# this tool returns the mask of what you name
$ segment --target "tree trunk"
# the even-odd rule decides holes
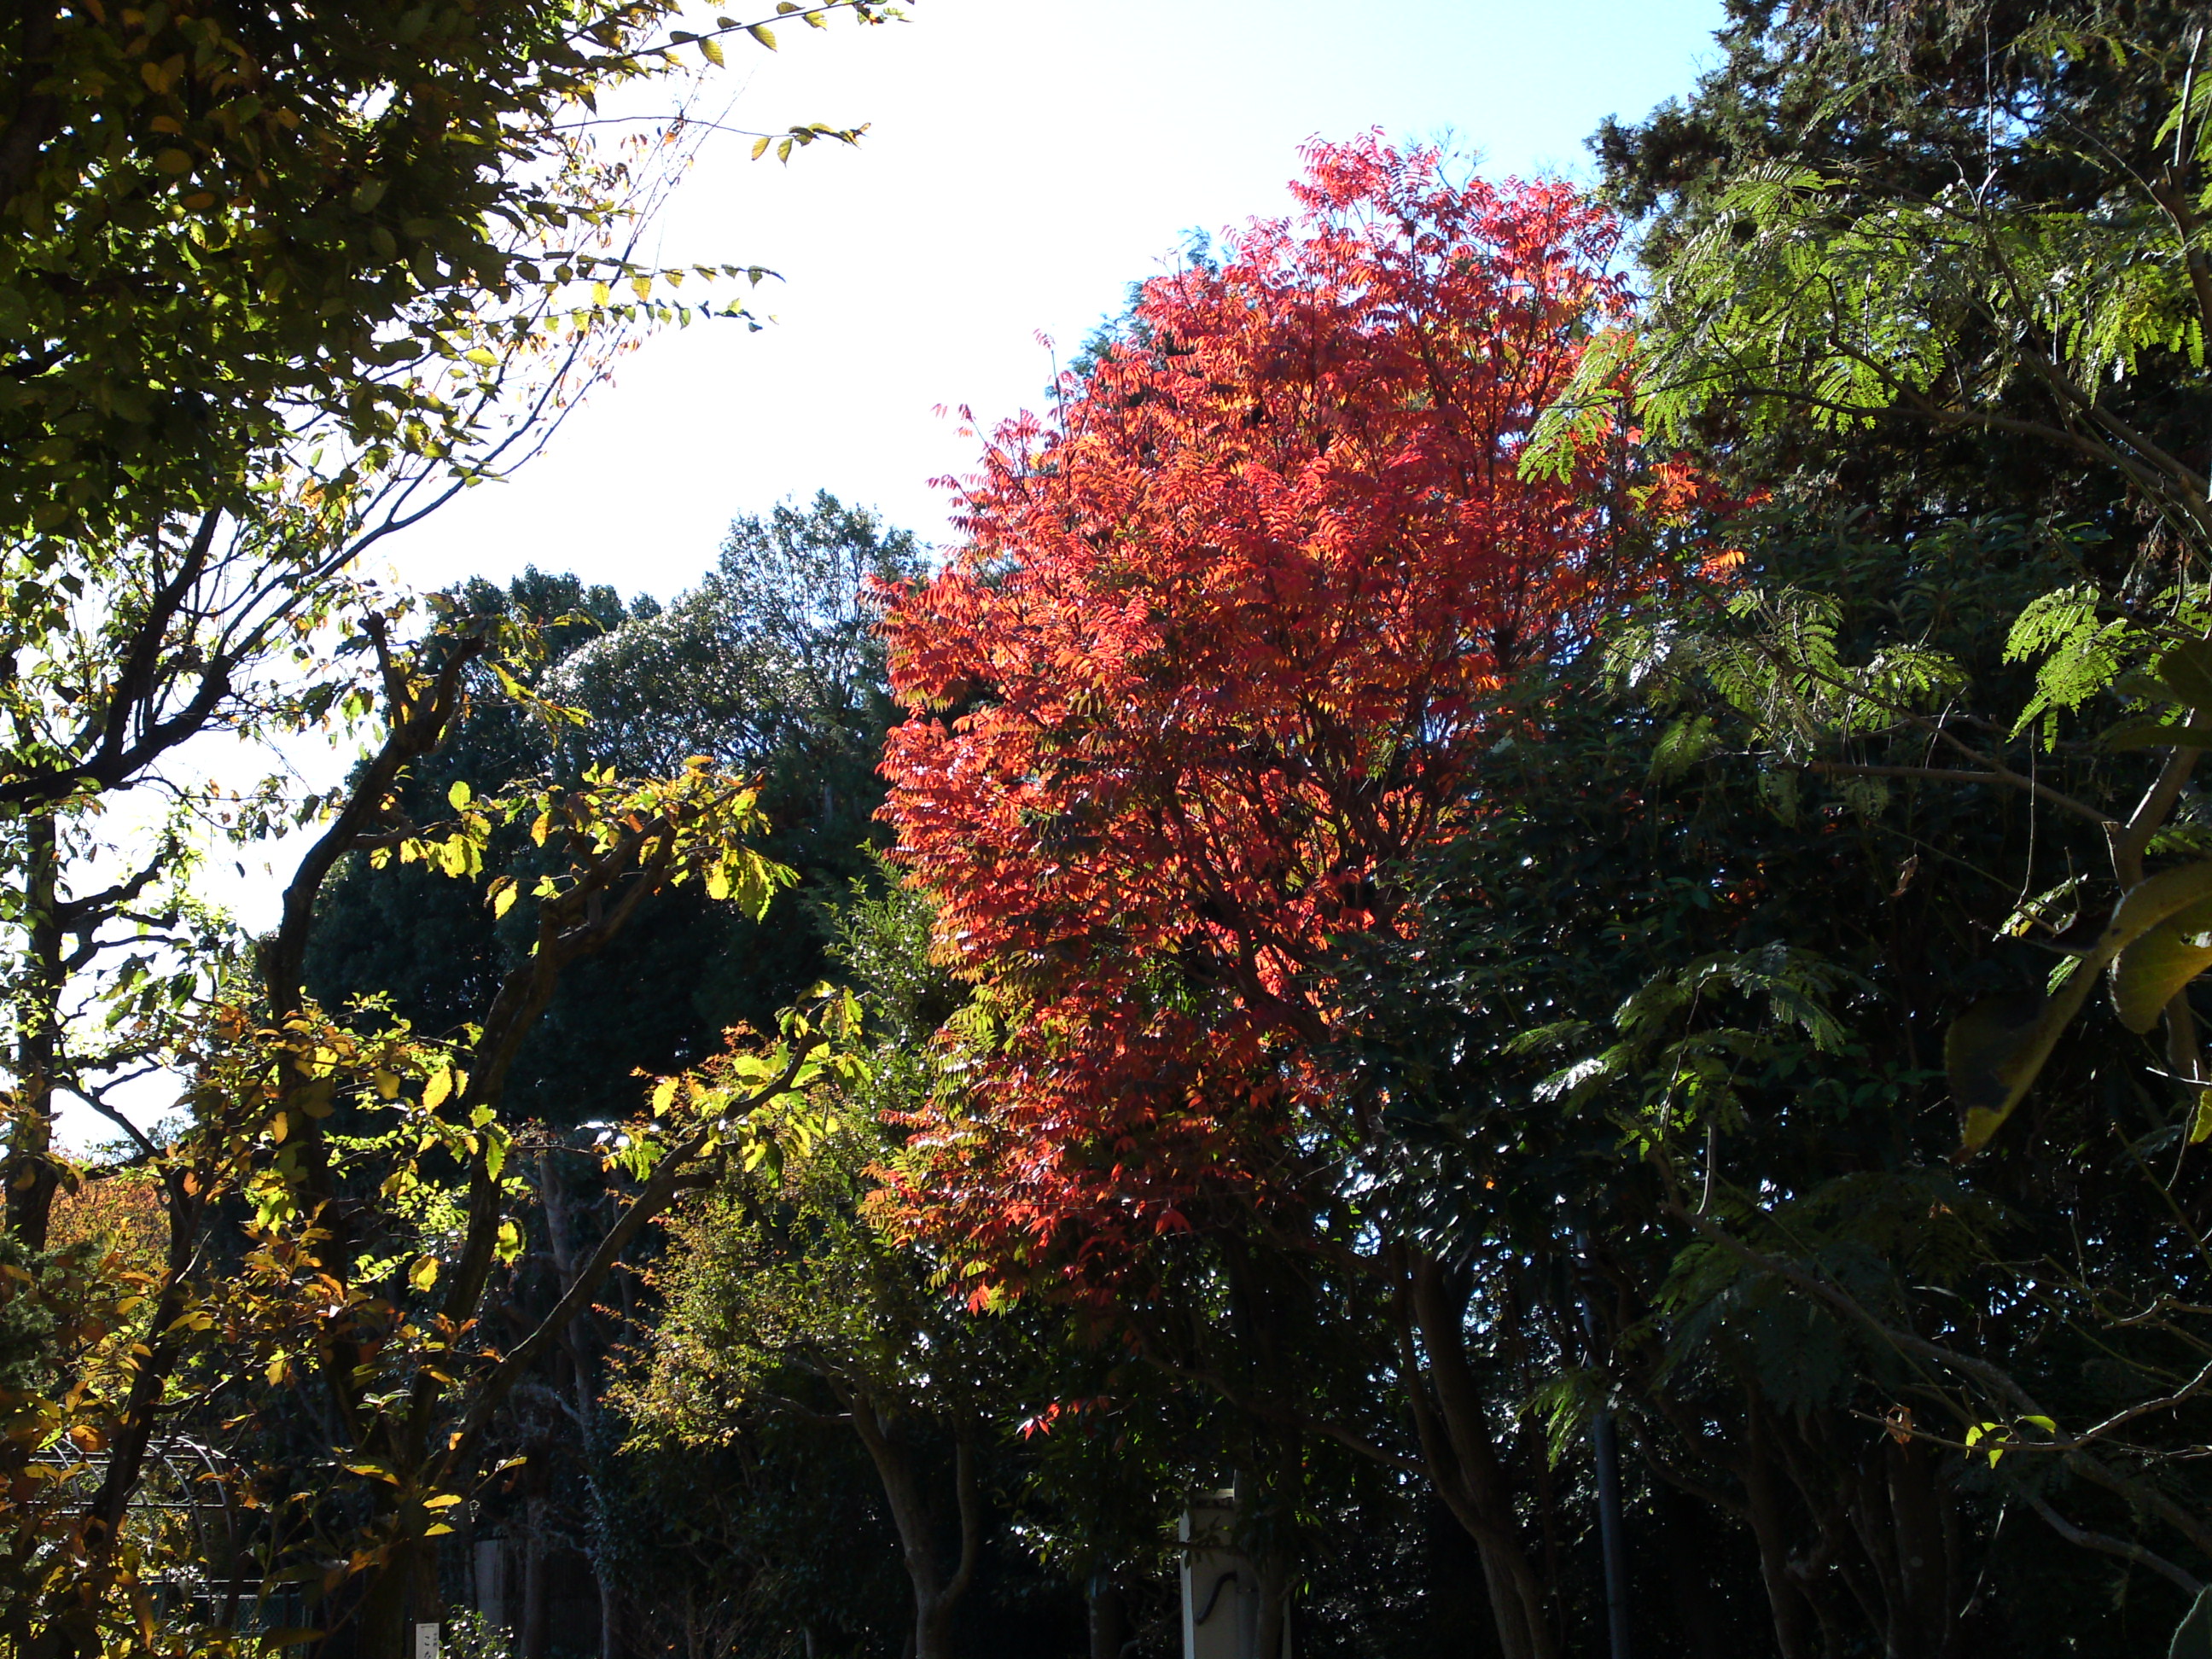
[[[1423,1453],[1435,1488],[1477,1545],[1503,1659],[1558,1659],[1558,1644],[1549,1616],[1550,1595],[1521,1543],[1509,1471],[1496,1450],[1480,1387],[1465,1348],[1464,1319],[1472,1283],[1429,1256],[1408,1251],[1402,1287],[1401,1340]],[[1413,1338],[1417,1331],[1426,1365],[1419,1364]]]
[[[1790,1574],[1787,1535],[1763,1413],[1756,1396],[1747,1396],[1746,1408],[1746,1450],[1744,1469],[1749,1513],[1780,1659],[1810,1659],[1810,1639],[1806,1626],[1810,1607]]]
[[[1272,1559],[1256,1564],[1258,1591],[1253,1659],[1281,1659],[1287,1630],[1291,1586],[1290,1575],[1280,1560]]]
[[[1121,1648],[1127,1638],[1126,1613],[1119,1588],[1109,1573],[1093,1574],[1086,1587],[1090,1659],[1121,1659]]]
[[[6,1166],[8,1230],[25,1247],[38,1252],[47,1248],[52,1207],[59,1181],[51,1157],[55,1073],[59,1054],[63,938],[58,913],[58,854],[55,819],[49,811],[29,817],[25,830],[25,899],[28,938],[25,978],[18,994],[15,1112]]]
[[[526,1504],[525,1564],[522,1591],[523,1603],[518,1659],[546,1659],[550,1642],[549,1608],[551,1585],[544,1534],[547,1501],[542,1493],[532,1493]],[[542,1466],[542,1460],[533,1460],[533,1467]]]
[[[574,1402],[583,1442],[586,1493],[592,1506],[593,1542],[590,1553],[599,1607],[599,1659],[620,1659],[621,1595],[615,1565],[609,1557],[612,1534],[599,1482],[592,1432],[598,1415],[595,1359],[588,1315],[579,1315],[568,1326],[567,1336],[572,1366]],[[571,1240],[568,1197],[550,1156],[541,1151],[538,1158],[539,1195],[546,1217],[548,1239],[560,1290],[564,1295],[574,1283],[577,1267]]]
[[[942,1576],[930,1514],[910,1446],[897,1419],[879,1411],[872,1399],[859,1389],[832,1380],[832,1384],[877,1468],[899,1539],[915,1600],[915,1613],[910,1647],[912,1659],[951,1659],[952,1620],[959,1601],[971,1584],[980,1560],[981,1540],[981,1500],[976,1480],[972,1431],[964,1425],[956,1431],[954,1488],[960,1532],[959,1561],[950,1578]]]

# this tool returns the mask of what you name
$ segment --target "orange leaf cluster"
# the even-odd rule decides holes
[[[1626,321],[1629,295],[1610,268],[1618,225],[1565,184],[1456,180],[1434,150],[1396,151],[1374,137],[1310,149],[1296,218],[1254,223],[1212,262],[1145,284],[1127,327],[1084,374],[1063,379],[1059,413],[1000,427],[958,502],[966,548],[931,582],[884,595],[895,690],[916,716],[892,734],[884,765],[899,860],[941,906],[942,947],[1021,1010],[962,1109],[916,1122],[918,1166],[894,1197],[915,1225],[959,1247],[981,1278],[1047,1261],[1080,1278],[1188,1221],[1212,1194],[1263,1187],[1289,1124],[1326,1089],[1309,1055],[1331,1015],[1303,973],[1334,938],[1407,921],[1380,893],[1387,870],[1462,823],[1486,717],[1501,685],[1583,641],[1598,611],[1648,571],[1650,516],[1698,494],[1687,475],[1638,460],[1626,398],[1584,420],[1561,467],[1523,475],[1534,423],[1572,380],[1595,336]]]

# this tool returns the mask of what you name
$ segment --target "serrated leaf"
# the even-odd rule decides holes
[[[705,37],[697,41],[702,54],[708,62],[717,67],[726,67],[726,57],[720,41],[713,37]]]
[[[750,25],[747,31],[756,41],[771,51],[778,49],[775,33],[764,24]]]
[[[453,1089],[453,1073],[449,1069],[443,1069],[431,1074],[425,1085],[422,1097],[422,1103],[425,1109],[434,1110],[450,1097]]]

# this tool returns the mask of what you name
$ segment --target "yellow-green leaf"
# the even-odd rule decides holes
[[[759,44],[772,51],[777,48],[775,35],[765,24],[755,24],[749,27],[748,32]]]
[[[434,1110],[451,1096],[453,1087],[453,1073],[449,1068],[432,1073],[424,1087],[422,1103],[426,1109]]]
[[[473,799],[473,793],[470,785],[464,780],[456,780],[449,787],[447,793],[448,801],[456,811],[465,810]]]
[[[440,1263],[434,1255],[423,1255],[411,1268],[408,1276],[410,1284],[419,1291],[428,1291],[434,1285],[438,1276]]]
[[[762,136],[752,147],[750,154],[751,159],[757,161],[766,153],[772,141],[769,136]]]
[[[2175,994],[2212,964],[2212,902],[2191,907],[2156,925],[2121,951],[2110,969],[2111,993],[2116,1013],[2126,1028],[2138,1033],[2148,1032]]]
[[[674,1100],[678,1083],[676,1077],[665,1077],[659,1081],[652,1093],[652,1110],[655,1116],[665,1115]]]

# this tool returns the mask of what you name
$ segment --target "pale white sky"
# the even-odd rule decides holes
[[[422,586],[537,565],[666,597],[707,568],[731,516],[826,487],[936,541],[945,538],[943,494],[929,480],[970,468],[975,447],[937,408],[969,404],[987,423],[1038,402],[1052,371],[1039,331],[1068,351],[1196,226],[1213,229],[1282,210],[1301,142],[1380,127],[1394,138],[1452,136],[1482,153],[1490,173],[1588,172],[1583,140],[1607,114],[1640,115],[1712,62],[1719,0],[908,0],[909,21],[878,28],[783,27],[775,55],[734,40],[723,84],[740,96],[731,119],[750,127],[872,124],[861,149],[817,144],[785,167],[748,161],[742,140],[720,141],[682,188],[659,251],[664,260],[760,263],[783,274],[757,297],[763,332],[726,323],[650,342],[571,419],[548,453],[510,483],[475,491],[387,547],[401,575]]]

